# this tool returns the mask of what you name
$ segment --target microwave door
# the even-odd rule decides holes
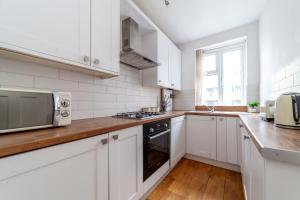
[[[0,112],[1,110],[0,119],[0,130],[11,129],[16,129],[39,126],[51,126],[53,123],[53,116],[54,112],[53,97],[52,93],[37,93],[31,92],[9,91],[0,91]]]

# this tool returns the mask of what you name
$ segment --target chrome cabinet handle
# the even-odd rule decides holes
[[[213,118],[212,116],[211,120],[215,120],[214,116]]]
[[[159,80],[157,81],[160,83],[163,81]]]
[[[90,59],[89,56],[84,56],[83,60],[85,61],[83,62],[89,62]]]
[[[103,140],[102,138],[101,143],[104,145],[108,144],[108,139],[106,138],[104,139]]]
[[[244,135],[244,140],[250,139],[250,136],[246,135]]]
[[[95,59],[94,62],[95,65],[97,65],[101,62],[100,61],[99,59]]]
[[[171,85],[172,86],[174,86],[173,82]]]
[[[243,128],[243,125],[242,124],[238,125],[241,127],[239,128]]]
[[[111,137],[115,140],[118,140],[119,138],[119,136],[118,135],[114,135]]]
[[[220,122],[221,121],[225,120],[223,118],[219,118]]]

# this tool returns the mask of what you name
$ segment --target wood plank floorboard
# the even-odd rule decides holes
[[[148,197],[147,200],[244,200],[242,184],[241,175],[240,173],[224,169],[206,164],[186,159],[182,159],[178,164],[169,174]]]

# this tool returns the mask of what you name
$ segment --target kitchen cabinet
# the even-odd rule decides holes
[[[120,39],[120,0],[91,0],[91,36],[91,65],[96,68],[102,70],[109,71],[118,74],[119,70],[119,63]]]
[[[171,167],[174,167],[180,160],[185,154],[186,137],[186,133],[185,128],[186,128],[185,123],[186,123],[185,118],[185,116],[179,116],[181,117],[172,118],[171,121]]]
[[[157,45],[157,56],[151,56],[151,58],[156,59],[160,65],[157,67],[143,70],[142,73],[143,81],[143,85],[148,86],[156,86],[173,89],[177,90],[181,90],[181,52],[163,33],[159,32],[152,33],[156,35]]]
[[[217,160],[220,161],[238,165],[238,156],[237,131],[237,118],[231,117],[217,117]]]
[[[103,200],[108,199],[108,143],[107,145],[108,134],[94,137],[73,142],[59,145],[13,156],[0,159],[0,189],[1,199],[10,200],[64,200],[68,199],[77,200]]]
[[[112,132],[109,135],[109,170],[110,200],[132,200],[139,199],[143,192],[143,139],[142,141],[143,131],[142,126],[134,127],[118,131]]]
[[[169,58],[170,60],[170,64],[169,68],[170,72],[169,71],[170,75],[171,88],[175,89],[176,90],[181,90],[181,73],[182,75],[181,66],[181,61],[182,63],[181,56],[181,51],[173,44],[171,44],[169,52],[170,54]]]
[[[242,142],[242,164],[241,168],[243,184],[244,192],[246,199],[247,200],[251,200],[250,193],[251,195],[251,189],[250,191],[251,183],[251,173],[250,175],[251,169],[251,149],[250,136],[246,129],[243,127],[241,128]]]
[[[157,41],[158,45],[158,50],[157,48],[158,54],[158,63],[160,64],[157,68],[157,76],[158,82],[157,84],[163,87],[165,87],[170,88],[171,86],[170,82],[169,65],[169,48],[170,42],[166,36],[158,33]]]
[[[217,134],[216,123],[216,117],[212,116],[187,116],[187,153],[193,155],[211,159],[216,159],[216,138]]]
[[[113,76],[118,75],[119,59],[120,11],[119,0],[94,0],[90,1],[80,0],[62,0],[48,1],[50,0],[38,1],[30,0],[21,2],[16,0],[2,0],[0,10],[0,48],[10,51],[67,64],[74,66],[74,70],[99,72],[104,77],[106,75]]]
[[[250,149],[251,153],[250,162],[250,174],[251,178],[250,183],[251,181],[250,192],[250,197],[246,199],[260,200],[264,200],[264,175],[265,177],[264,170],[264,160],[262,156],[261,156],[254,143],[250,139]]]

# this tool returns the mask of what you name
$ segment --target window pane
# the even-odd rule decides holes
[[[242,105],[243,101],[243,90],[241,70],[242,69],[241,62],[241,50],[233,50],[235,51],[231,51],[223,53],[223,104],[226,105]]]
[[[209,71],[213,71],[216,70],[216,55],[212,54],[214,55],[204,55],[203,60],[203,71],[205,72]]]
[[[219,101],[219,91],[218,76],[216,75],[212,75],[210,76],[204,76],[203,81],[203,88],[202,93],[203,103],[206,105],[210,105],[208,106],[214,105],[218,105]]]

